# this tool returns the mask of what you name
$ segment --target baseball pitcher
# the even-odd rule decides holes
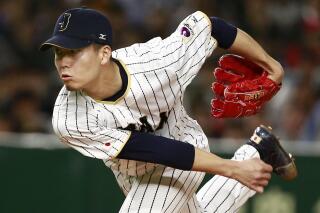
[[[184,91],[198,73],[205,61],[217,47],[227,49],[232,53],[221,58],[214,72],[216,81],[211,85],[215,96],[211,104],[213,118],[238,117],[253,115],[280,90],[283,74],[283,70],[280,64],[267,54],[261,46],[250,36],[241,30],[217,17],[210,17],[198,11],[185,18],[171,35],[164,39],[157,37],[143,43],[138,43],[116,50],[112,50],[112,29],[109,20],[98,11],[86,8],[72,8],[62,13],[56,23],[52,36],[41,45],[41,50],[53,49],[55,56],[54,60],[59,76],[64,84],[56,100],[53,113],[52,126],[61,141],[86,156],[103,160],[106,166],[112,170],[126,198],[119,212],[190,212],[194,213],[207,212],[236,212],[246,200],[257,192],[261,193],[270,180],[272,171],[289,181],[298,174],[291,156],[285,152],[269,129],[263,126],[257,127],[252,137],[235,152],[233,159],[223,159],[210,152],[207,138],[198,123],[187,115],[183,105]],[[205,173],[217,174],[198,190]]]

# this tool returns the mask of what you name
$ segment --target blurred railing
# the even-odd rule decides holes
[[[118,212],[124,198],[111,171],[105,167],[102,161],[86,157],[60,143],[55,135],[47,134],[15,134],[1,132],[0,137],[0,190],[0,213],[41,212],[51,213],[62,212],[92,213]],[[291,182],[286,182],[275,176],[271,180],[268,186],[263,194],[255,196],[241,209],[240,213],[303,213],[307,212],[314,213],[320,213],[320,190],[319,185],[320,175],[318,171],[320,163],[320,143],[283,141],[284,147],[294,155],[299,172],[298,178]],[[243,144],[246,140],[220,139],[209,139],[212,150],[217,154],[223,157],[229,158],[235,150]],[[203,184],[212,176],[206,175]]]
[[[50,149],[58,149],[69,148],[64,144],[59,141],[56,135],[52,134],[32,133],[20,133],[0,132],[0,146],[7,147],[25,148]],[[293,154],[300,156],[320,156],[320,142],[312,141],[281,141],[281,143],[287,151]],[[209,138],[210,149],[215,153],[231,154],[244,143],[247,139],[241,139],[222,138],[224,139]]]

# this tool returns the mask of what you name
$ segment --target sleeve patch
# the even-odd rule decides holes
[[[191,24],[186,23],[184,24],[183,25],[180,30],[180,35],[181,33],[182,37],[184,43],[188,43],[192,38],[194,35],[195,34],[190,25]]]

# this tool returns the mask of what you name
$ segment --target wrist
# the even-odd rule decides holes
[[[277,61],[271,58],[270,60],[273,62],[272,65],[272,66],[268,72],[269,73],[268,78],[272,80],[278,84],[281,84],[282,81],[284,76],[284,71],[282,65]]]
[[[239,163],[238,161],[230,160],[223,160],[225,161],[223,167],[222,165],[223,170],[221,172],[222,174],[220,175],[227,177],[232,178],[234,179],[237,175],[236,176],[239,167]]]

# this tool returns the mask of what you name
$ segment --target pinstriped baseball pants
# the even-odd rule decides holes
[[[122,213],[173,213],[217,213],[236,212],[255,192],[235,180],[217,175],[214,176],[196,193],[200,184],[203,179],[205,174],[201,172],[188,171],[184,171],[166,167],[159,166],[153,171],[140,177],[136,177],[120,175],[117,176],[117,180],[120,186],[126,195],[126,198],[119,212]],[[232,160],[244,160],[259,156],[258,152],[252,146],[244,145],[235,152]]]

